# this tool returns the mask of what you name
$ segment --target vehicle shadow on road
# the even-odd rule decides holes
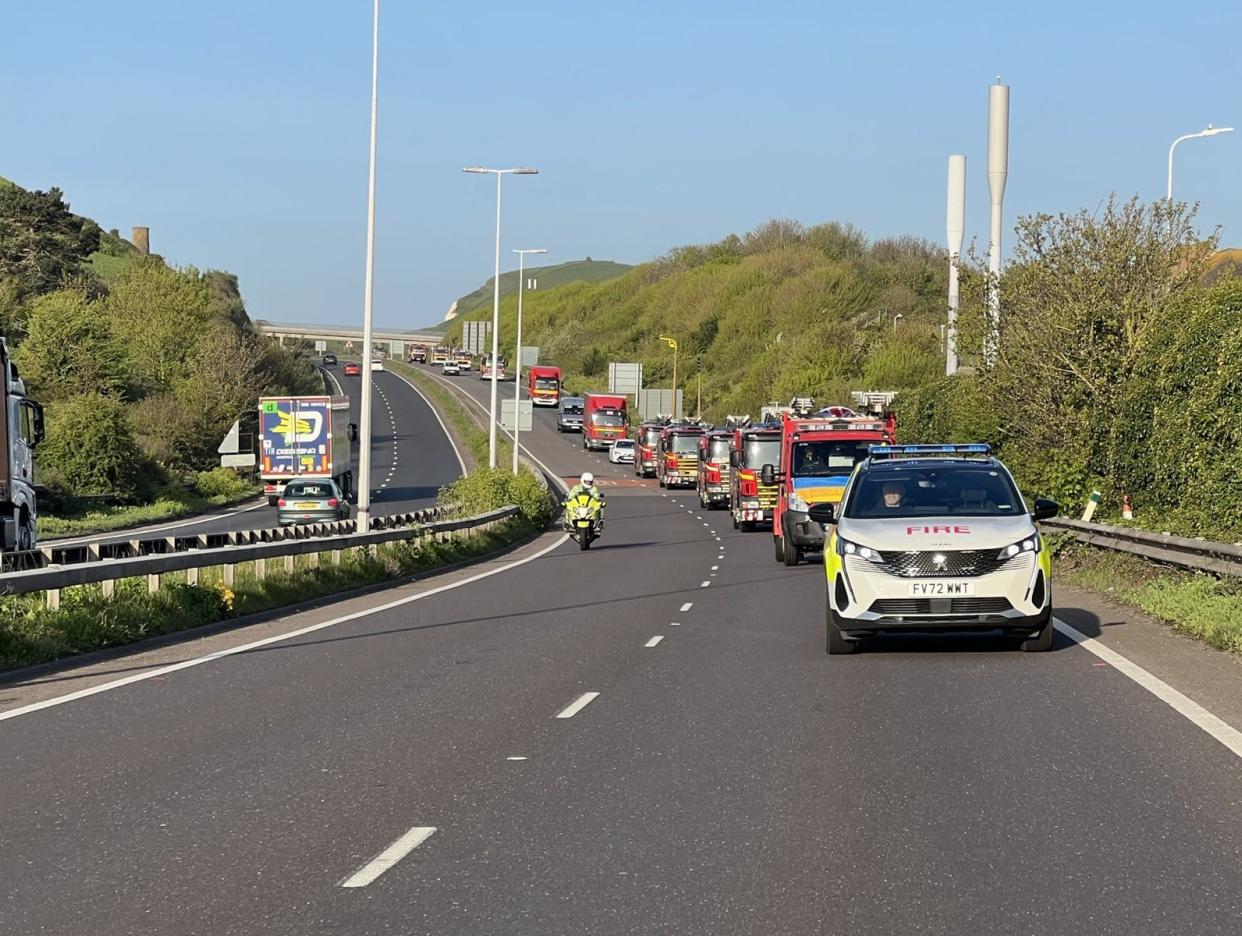
[[[866,640],[862,653],[1008,653],[1019,651],[1020,638],[1003,636],[999,631],[965,631],[933,632],[883,635]],[[1054,617],[1060,618],[1088,636],[1098,636],[1100,624],[1097,616],[1077,608],[1054,608]],[[1058,631],[1054,631],[1052,652],[1073,648],[1077,643]],[[1083,628],[1069,620],[1069,615],[1083,622]],[[1096,622],[1093,627],[1087,623],[1088,617]]]

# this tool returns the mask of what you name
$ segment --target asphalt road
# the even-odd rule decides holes
[[[372,411],[372,513],[378,515],[408,512],[434,505],[439,488],[462,474],[461,464],[446,433],[429,405],[408,382],[392,372],[384,371],[373,374],[374,397]],[[199,517],[149,525],[112,534],[73,537],[45,541],[50,543],[91,542],[113,542],[154,535],[189,535],[275,527],[277,510],[264,500]],[[361,377],[344,375],[341,365],[324,369],[335,386],[350,398],[351,422],[360,423]],[[357,451],[352,461],[357,478]]]
[[[822,569],[775,565],[768,534],[734,532],[725,513],[700,510],[693,492],[666,493],[583,453],[539,419],[528,439],[534,454],[559,476],[595,470],[610,500],[605,535],[587,554],[551,535],[509,571],[232,656],[2,721],[0,932],[74,934],[812,934],[1237,934],[1242,916],[1242,760],[1123,673],[1059,635],[1055,652],[1033,656],[986,639],[904,639],[843,659],[824,654]]]

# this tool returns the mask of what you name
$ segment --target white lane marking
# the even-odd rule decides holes
[[[1060,619],[1054,618],[1054,627],[1082,647],[1107,663],[1148,691],[1230,750],[1237,757],[1242,758],[1242,732],[1228,724],[1179,691],[1122,655],[1095,639],[1085,635]]]
[[[710,525],[706,522],[704,522],[703,525],[704,527],[708,527]]]
[[[435,827],[416,826],[409,830],[351,876],[341,882],[340,886],[346,888],[356,888],[365,887],[404,858],[412,851],[427,840],[436,831]]]
[[[659,644],[663,639],[663,635],[656,635],[649,639],[644,645],[645,648],[653,648]]]
[[[190,659],[34,703],[0,713],[0,721],[9,719],[94,695],[241,653],[386,611],[476,582],[534,561],[558,548],[570,539],[569,534],[563,534],[550,544],[532,555],[462,579],[380,605],[347,614],[333,619]]]
[[[711,571],[716,571],[720,568],[719,567],[718,565],[714,565],[711,567]]]
[[[683,612],[687,612],[692,608],[693,602],[687,602],[681,606],[680,611]]]
[[[581,695],[573,702],[557,714],[555,717],[559,719],[566,719],[571,718],[579,712],[599,696],[599,692],[586,692]]]
[[[415,384],[393,369],[392,373],[412,389],[424,402],[432,412],[449,442],[458,461],[462,476],[467,474],[464,460],[453,437],[449,432],[440,414]]]
[[[675,627],[680,626],[680,622],[670,622],[669,625]]]
[[[700,587],[707,587],[711,584],[710,581],[703,581]]]
[[[528,758],[525,756],[507,756],[506,759],[508,761],[526,761]]]

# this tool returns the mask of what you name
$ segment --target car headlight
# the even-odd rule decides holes
[[[844,556],[855,556],[873,563],[880,564],[884,561],[881,553],[874,549],[854,543],[838,536],[837,541],[837,552]]]
[[[788,509],[796,511],[805,512],[809,512],[809,506],[805,500],[796,492],[790,492],[787,496],[787,503]]]
[[[1032,533],[1031,535],[1000,550],[996,558],[1000,560],[1009,559],[1028,552],[1033,553],[1039,553],[1041,549],[1041,541],[1038,533]]]

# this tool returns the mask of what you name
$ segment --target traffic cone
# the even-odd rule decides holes
[[[1129,521],[1134,520],[1132,506],[1128,494],[1123,495],[1122,510],[1122,516],[1124,520]]]

